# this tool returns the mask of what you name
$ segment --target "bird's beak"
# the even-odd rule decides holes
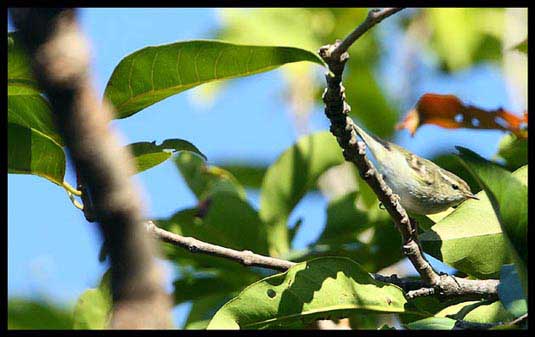
[[[477,196],[473,194],[469,194],[468,196],[467,194],[467,198],[478,200],[480,200]]]

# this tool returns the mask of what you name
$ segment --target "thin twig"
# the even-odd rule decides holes
[[[169,328],[171,324],[171,301],[164,288],[162,274],[153,257],[155,247],[152,240],[142,229],[141,200],[129,177],[135,171],[130,154],[122,147],[116,135],[109,130],[112,110],[110,105],[102,103],[92,87],[89,75],[89,47],[77,22],[75,9],[51,9],[17,8],[10,9],[15,25],[20,31],[23,42],[31,57],[35,76],[49,99],[56,117],[57,126],[73,161],[91,195],[93,211],[110,252],[113,305],[110,328]]]
[[[240,251],[204,242],[191,237],[185,237],[165,230],[158,227],[151,221],[147,221],[145,224],[147,231],[159,239],[165,242],[188,249],[190,252],[195,253],[199,252],[210,255],[226,258],[240,263],[246,266],[253,266],[266,268],[281,271],[285,271],[297,263],[256,254],[248,250]]]
[[[380,22],[384,19],[398,12],[404,8],[385,8],[383,9],[373,9],[369,11],[367,16],[364,22],[363,22],[342,41],[336,48],[331,51],[331,57],[335,59],[339,59],[341,55],[347,51],[351,45],[365,33],[374,26]]]

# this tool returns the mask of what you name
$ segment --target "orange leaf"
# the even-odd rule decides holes
[[[412,136],[422,124],[432,124],[447,128],[499,129],[509,131],[522,138],[527,138],[527,111],[521,116],[511,113],[501,108],[494,110],[485,110],[469,105],[463,104],[461,100],[453,95],[448,95],[432,94],[428,93],[423,95],[417,103],[415,108],[409,112],[403,121],[397,125],[396,129],[408,129]]]

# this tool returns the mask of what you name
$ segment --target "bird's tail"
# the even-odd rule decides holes
[[[358,136],[365,142],[367,146],[372,147],[373,147],[374,144],[377,143],[376,139],[375,139],[367,133],[355,123],[353,123],[354,129]]]
[[[386,160],[388,160],[387,156],[391,155],[390,151],[392,146],[392,144],[381,139],[377,137],[370,135],[357,125],[353,123],[355,131],[360,138],[365,142],[368,148],[372,153],[376,160],[379,162]]]

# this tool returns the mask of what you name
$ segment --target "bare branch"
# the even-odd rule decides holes
[[[252,266],[281,271],[285,271],[298,263],[290,261],[265,256],[248,251],[241,251],[235,250],[209,243],[204,242],[191,237],[186,237],[170,232],[158,227],[151,221],[146,221],[145,226],[147,231],[159,240],[187,249],[191,252],[205,254],[223,258],[240,263],[245,266]],[[436,294],[443,296],[471,296],[477,298],[497,298],[497,290],[498,280],[472,280],[456,278],[456,282],[444,282],[444,289],[442,292],[428,291],[425,284],[422,280],[418,280],[406,278],[398,278],[397,275],[386,276],[378,274],[371,274],[374,279],[382,282],[394,284],[398,286],[408,293],[414,292],[419,296]]]
[[[179,235],[162,229],[158,227],[151,221],[146,221],[146,230],[158,239],[189,250],[190,252],[195,253],[199,252],[210,255],[226,258],[240,263],[245,266],[253,266],[260,267],[282,271],[285,271],[297,263],[293,262],[265,256],[257,254],[247,250],[243,251],[239,251],[224,247],[204,242],[191,237],[184,237]]]
[[[366,32],[384,19],[402,10],[404,8],[386,8],[382,9],[374,9],[370,10],[364,22],[363,22],[340,43],[331,51],[331,57],[336,60],[339,60],[341,55],[346,52],[353,43],[358,39]]]
[[[83,181],[89,191],[95,218],[100,224],[100,228],[109,249],[111,262],[113,306],[111,328],[167,328],[171,326],[171,300],[165,292],[161,273],[153,257],[155,248],[152,240],[142,229],[141,199],[129,178],[135,170],[130,156],[119,143],[116,135],[111,132],[108,127],[112,114],[111,106],[102,103],[91,86],[88,67],[89,63],[89,47],[77,23],[75,9],[42,9],[18,8],[10,10],[16,25],[31,56],[34,73],[51,103],[56,116],[56,123],[68,150]]]

